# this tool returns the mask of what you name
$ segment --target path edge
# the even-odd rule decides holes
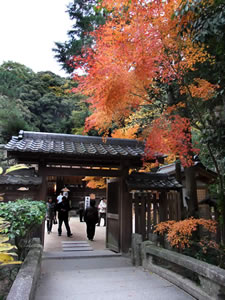
[[[7,300],[33,300],[34,298],[37,281],[39,279],[41,268],[41,264],[43,248],[39,238],[34,238],[30,247],[30,249],[19,271],[6,299]]]

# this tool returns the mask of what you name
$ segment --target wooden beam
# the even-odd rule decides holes
[[[47,176],[88,176],[107,177],[120,177],[121,175],[121,171],[119,170],[92,169],[78,168],[64,168],[50,167],[46,167],[45,171],[46,171]]]
[[[58,155],[54,153],[46,153],[22,152],[8,151],[7,154],[8,157],[17,158],[18,163],[33,164],[39,164],[43,159],[47,164],[64,165],[82,166],[101,167],[119,167],[125,160],[130,167],[130,168],[141,167],[143,163],[141,157],[123,157],[97,156],[86,156],[76,155],[72,156],[64,154]]]

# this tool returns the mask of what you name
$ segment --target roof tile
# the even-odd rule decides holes
[[[5,147],[5,149],[9,151],[24,152],[53,153],[60,154],[102,156],[106,157],[110,156],[114,157],[116,156],[121,157],[141,157],[144,153],[144,144],[136,140],[106,138],[108,139],[104,140],[100,137],[82,136],[66,134],[45,133],[35,132],[31,132],[21,131],[18,137],[13,137]]]
[[[174,178],[176,177],[169,176],[165,174],[147,173],[140,173],[134,172],[129,175],[129,176],[127,180],[127,184],[129,189],[132,190],[149,190],[154,189],[158,190],[163,189],[179,189],[183,186]]]

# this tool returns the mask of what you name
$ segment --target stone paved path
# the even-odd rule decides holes
[[[72,238],[67,238],[64,227],[61,238],[57,234],[57,225],[53,226],[53,231],[50,235],[46,235],[41,272],[41,276],[37,286],[35,300],[149,300],[162,300],[166,299],[177,300],[189,300],[193,299],[192,297],[169,282],[152,273],[141,268],[136,268],[131,265],[130,259],[121,256],[105,249],[105,227],[97,227],[95,237],[93,242],[87,240],[85,223],[80,223],[78,217],[70,218],[71,230],[73,234]],[[78,241],[80,243],[86,241],[88,246],[94,249],[91,251],[85,251],[84,248],[79,251],[64,251],[63,245]]]
[[[169,282],[152,273],[141,268],[132,267],[130,259],[118,256],[112,257],[90,257],[84,258],[48,259],[44,259],[42,265],[42,274],[37,287],[35,300],[124,300],[162,300],[166,299],[179,300],[189,300],[193,299],[192,297]]]

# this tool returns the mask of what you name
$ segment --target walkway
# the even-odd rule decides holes
[[[65,241],[87,241],[86,234],[86,223],[82,222],[82,223],[79,222],[79,218],[77,217],[72,217],[69,222],[72,234],[74,235],[70,238],[67,237],[65,228],[63,223],[62,230],[62,235],[60,238],[57,231],[58,225],[53,225],[52,232],[49,236],[46,232],[45,237],[45,243],[44,250],[46,253],[57,252],[62,251],[62,242]],[[101,250],[105,249],[105,245],[106,227],[103,227],[103,218],[101,221],[101,225],[100,227],[96,226],[96,231],[94,239],[94,241],[88,241],[91,246],[92,246],[94,250]]]
[[[178,300],[189,300],[193,299],[192,297],[173,285],[169,282],[152,273],[141,268],[137,268],[132,266],[129,258],[123,257],[104,248],[105,227],[97,227],[95,241],[88,243],[94,250],[82,251],[62,251],[62,244],[60,238],[66,242],[81,241],[86,240],[85,233],[85,223],[78,223],[78,218],[71,218],[70,223],[74,236],[72,240],[65,236],[57,237],[56,224],[52,234],[47,236],[43,260],[41,277],[38,283],[35,300],[110,300],[144,300],[148,299],[157,300],[169,299]]]

